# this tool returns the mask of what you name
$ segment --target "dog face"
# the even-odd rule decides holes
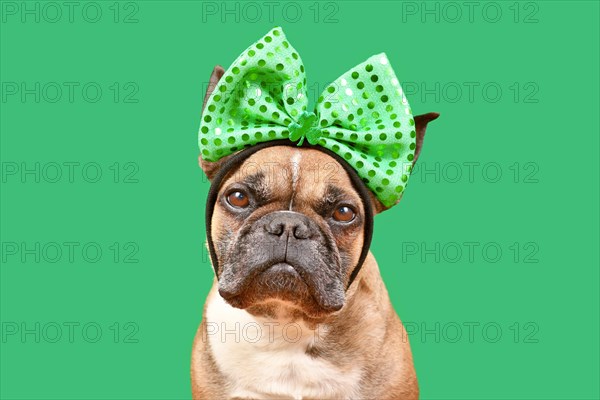
[[[245,309],[252,313],[271,316],[282,301],[292,306],[304,317],[319,318],[335,312],[344,306],[346,284],[359,259],[364,239],[365,208],[360,197],[353,187],[345,169],[331,156],[314,149],[277,146],[260,150],[251,156],[225,179],[220,187],[211,222],[212,229],[210,233],[215,247],[219,277],[218,288],[222,297],[233,306]],[[413,165],[420,155],[427,124],[438,117],[437,112],[414,116],[416,132],[416,146]],[[203,107],[224,73],[223,67],[216,66],[210,78]],[[211,180],[226,158],[217,162],[210,162],[200,159],[201,167]],[[375,196],[369,195],[374,214],[386,209]]]
[[[310,317],[318,317],[337,311],[344,305],[346,284],[360,257],[363,243],[365,216],[365,208],[346,171],[334,158],[318,150],[285,146],[264,148],[251,156],[225,179],[220,187],[213,214],[211,236],[214,242],[219,269],[218,289],[222,297],[233,306],[250,310],[266,309],[278,302],[284,302]]]

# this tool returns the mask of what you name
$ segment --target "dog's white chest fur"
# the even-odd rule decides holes
[[[359,366],[341,369],[324,358],[312,356],[305,351],[325,332],[314,331],[302,324],[291,322],[279,322],[257,319],[245,311],[230,306],[218,294],[208,302],[206,315],[207,339],[216,363],[223,374],[227,376],[231,397],[270,399],[304,399],[311,398],[326,399],[330,398],[341,399],[355,398],[358,394],[358,386],[361,376],[361,370]]]

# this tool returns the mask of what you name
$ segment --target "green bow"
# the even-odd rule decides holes
[[[272,30],[240,55],[225,73],[208,100],[202,116],[199,138],[202,159],[209,161],[216,161],[243,148],[257,143],[287,138],[301,146],[305,139],[311,144],[325,147],[345,159],[383,204],[388,207],[397,203],[406,185],[412,165],[416,143],[415,123],[408,103],[397,78],[384,53],[373,56],[344,74],[325,88],[319,98],[314,112],[308,112],[305,71],[300,57],[287,40],[280,27]]]

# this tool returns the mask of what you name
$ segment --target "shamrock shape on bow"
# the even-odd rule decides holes
[[[289,139],[295,142],[298,141],[297,146],[301,146],[305,138],[312,145],[317,144],[320,137],[320,130],[316,127],[314,125],[317,118],[315,114],[304,111],[300,116],[297,122],[292,121],[289,125]]]

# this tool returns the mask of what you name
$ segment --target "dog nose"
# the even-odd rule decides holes
[[[296,212],[286,211],[277,211],[279,212],[274,212],[266,216],[265,226],[265,230],[269,233],[276,236],[280,236],[284,235],[287,236],[291,234],[297,239],[308,239],[311,235],[311,231],[308,217]]]

